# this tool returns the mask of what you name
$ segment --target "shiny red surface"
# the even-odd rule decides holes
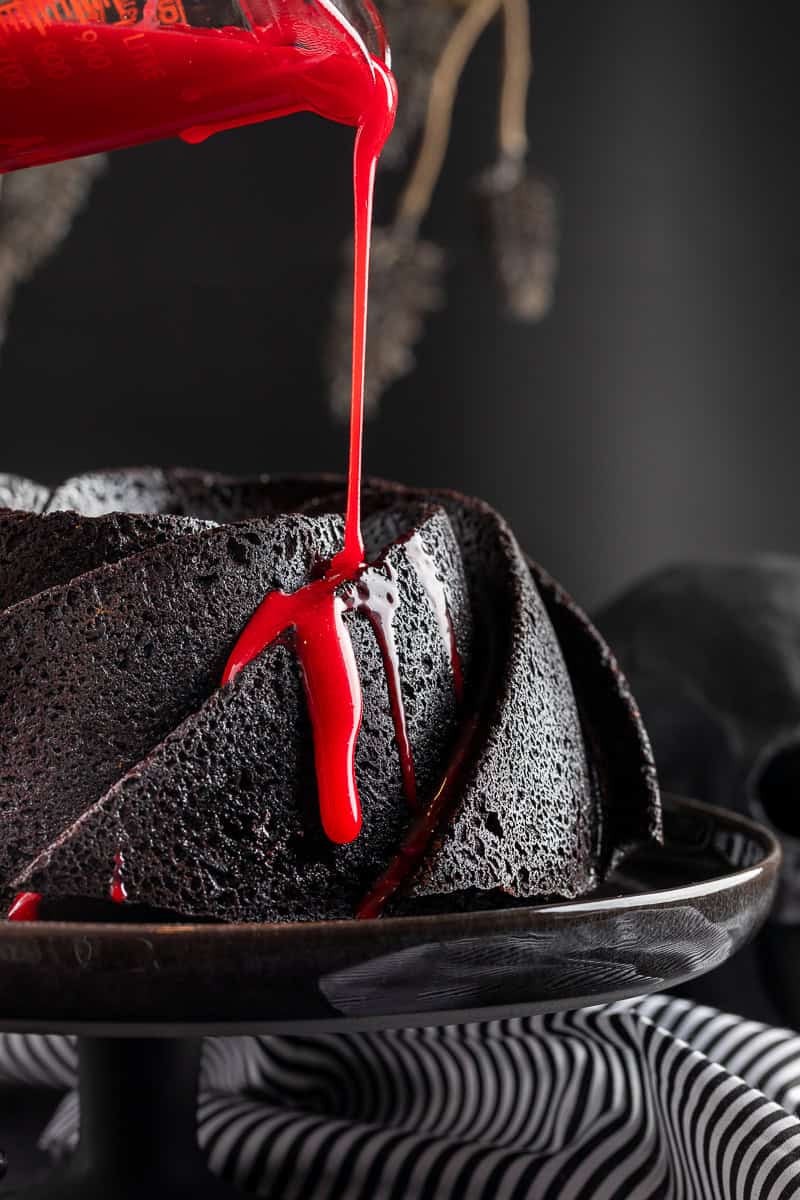
[[[102,0],[93,5],[105,19],[86,21],[53,19],[56,9],[38,0],[11,0],[0,5],[0,172],[177,135],[196,142],[222,129],[302,111],[368,130],[362,142],[365,159],[385,135],[380,124],[389,118],[386,96],[391,87],[387,70],[328,11],[297,3],[287,4],[285,18],[252,28],[198,28],[183,22],[182,0],[167,0],[173,24],[163,24],[166,0],[148,4],[141,18],[132,0],[117,0],[106,10]]]
[[[24,892],[17,895],[8,912],[8,920],[15,921],[33,921],[37,920],[42,899],[42,895],[38,893]]]

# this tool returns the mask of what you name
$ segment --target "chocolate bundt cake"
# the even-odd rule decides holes
[[[290,628],[221,685],[232,648],[266,595],[294,592],[315,580],[341,546],[343,495],[339,478],[235,479],[180,470],[141,469],[76,477],[51,492],[27,480],[0,476],[0,886],[8,903],[20,892],[44,895],[43,914],[159,911],[194,919],[292,921],[453,909],[585,893],[634,845],[660,836],[660,810],[652,758],[634,703],[607,647],[567,595],[522,553],[504,521],[484,503],[450,493],[416,491],[376,481],[365,487],[363,529],[370,566],[336,590],[364,700],[354,766],[364,823],[355,840],[339,845],[323,829],[305,678]]]

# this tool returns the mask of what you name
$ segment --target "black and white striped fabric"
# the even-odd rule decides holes
[[[676,999],[658,996],[575,1012],[454,1027],[328,1036],[220,1039],[206,1043],[198,1133],[212,1169],[247,1189],[297,1200],[696,1200],[788,1200],[800,1196],[800,1036]],[[71,1041],[58,1037],[7,1035],[0,1039],[0,1080],[65,1089],[74,1084],[75,1058]],[[43,1135],[41,1144],[56,1157],[67,1154],[78,1138],[77,1097],[69,1091]]]

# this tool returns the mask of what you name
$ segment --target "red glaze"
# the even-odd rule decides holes
[[[24,892],[17,895],[8,913],[8,921],[34,921],[38,919],[42,895],[37,893]]]
[[[401,600],[392,564],[362,565],[349,575],[335,569],[345,555],[337,554],[324,576],[289,595],[278,591],[269,594],[257,609],[237,641],[223,674],[222,685],[230,683],[248,663],[288,630],[295,630],[295,650],[300,662],[312,726],[321,819],[328,838],[342,845],[355,839],[360,831],[362,818],[355,774],[355,753],[363,706],[361,684],[344,615],[347,610],[363,612],[372,624],[381,649],[406,796],[411,807],[418,806],[412,748],[409,741],[401,687],[400,666],[393,629],[393,616]],[[454,684],[460,698],[462,671],[443,586],[435,577],[432,564],[417,533],[404,541],[415,550],[409,557],[435,609],[439,598],[444,605],[443,640],[453,664]]]
[[[357,837],[361,827],[361,811],[355,777],[355,749],[362,716],[362,695],[352,646],[343,621],[346,602],[335,592],[345,581],[354,580],[364,567],[364,549],[360,519],[361,469],[363,438],[364,387],[368,287],[373,195],[377,160],[394,123],[396,89],[392,75],[374,60],[370,101],[361,104],[354,150],[354,274],[352,380],[347,506],[343,549],[334,557],[324,577],[289,596],[279,592],[266,597],[237,642],[223,676],[223,685],[286,629],[294,628],[313,730],[320,810],[323,827],[330,840],[345,845]]]
[[[355,915],[360,919],[379,917],[388,901],[399,889],[420,862],[437,828],[441,818],[449,806],[453,791],[460,779],[462,770],[478,725],[478,717],[474,716],[464,724],[443,780],[432,799],[412,822],[399,852],[359,906]]]
[[[333,559],[323,578],[305,586],[291,596],[278,592],[268,595],[245,628],[230,657],[223,676],[223,686],[232,680],[241,669],[287,629],[294,629],[297,655],[301,666],[313,732],[321,820],[328,838],[341,845],[356,839],[363,823],[355,776],[355,751],[363,709],[361,688],[352,647],[343,618],[349,603],[340,593],[362,573],[365,564],[360,511],[368,283],[374,180],[378,158],[393,125],[397,93],[392,75],[374,59],[368,95],[358,99],[356,120],[349,120],[358,126],[354,150],[354,272],[351,409],[347,502],[343,548]],[[413,766],[409,777],[410,754],[398,686],[392,690],[394,714],[407,788],[414,797]],[[350,85],[353,64],[348,63],[337,86],[341,95]]]
[[[118,851],[115,855],[113,871],[109,887],[109,897],[114,903],[121,904],[126,902],[128,898],[127,891],[123,880],[124,864],[124,858],[122,852]]]
[[[351,642],[343,620],[346,603],[335,591],[347,580],[331,566],[325,576],[290,595],[277,591],[269,594],[253,615],[236,644],[224,671],[222,683],[227,684],[254,658],[288,629],[294,628],[296,651],[302,670],[313,734],[321,820],[326,834],[332,841],[342,844],[354,840],[361,828],[361,812],[355,778],[355,748],[362,715],[361,688]]]
[[[234,648],[222,678],[223,685],[231,681],[242,668],[287,629],[293,628],[312,724],[321,819],[328,838],[341,845],[356,839],[361,827],[361,812],[355,777],[355,750],[362,714],[361,688],[351,642],[342,618],[347,605],[336,590],[359,575],[365,563],[360,520],[361,464],[363,437],[364,374],[372,200],[377,159],[393,124],[396,96],[393,78],[384,68],[376,64],[371,105],[360,121],[354,148],[354,192],[355,222],[353,360],[348,488],[344,546],[332,561],[325,576],[289,596],[279,592],[268,595],[254,614]]]

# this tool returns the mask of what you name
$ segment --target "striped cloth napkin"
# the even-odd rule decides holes
[[[800,1196],[800,1036],[666,995],[565,1013],[460,1026],[374,1033],[209,1040],[205,1047],[199,1110],[199,1137],[212,1170],[250,1191],[296,1200],[619,1200],[785,1200]],[[42,1035],[6,1035],[0,1038],[0,1080],[69,1090],[75,1083],[75,1051],[69,1038]],[[68,1091],[40,1141],[56,1159],[69,1154],[78,1137],[78,1098]]]

